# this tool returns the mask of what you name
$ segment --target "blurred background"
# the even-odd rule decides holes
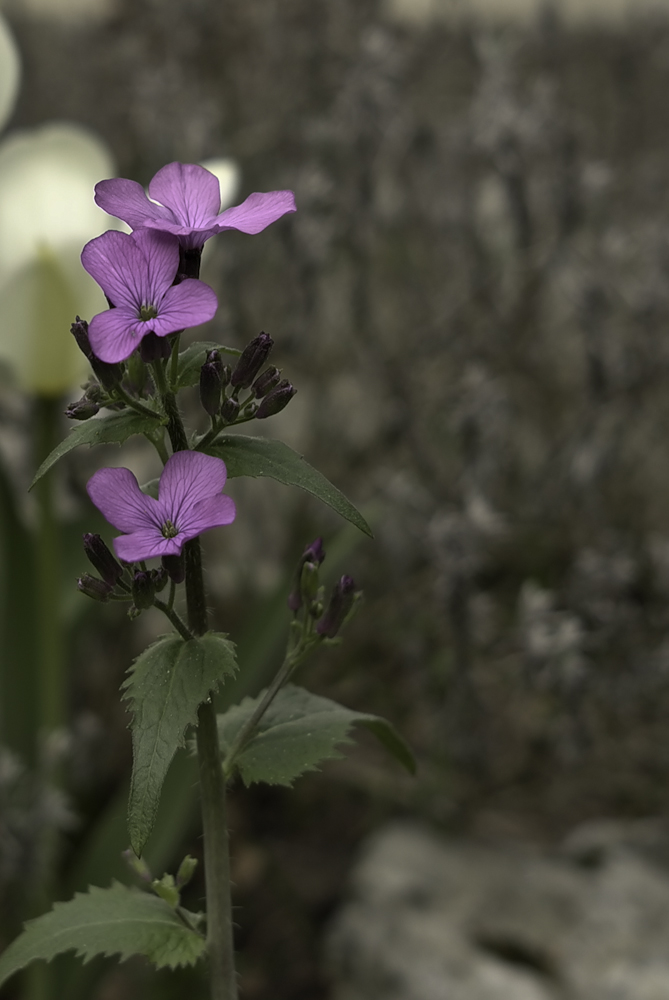
[[[85,481],[100,464],[127,464],[144,481],[156,475],[155,457],[142,443],[70,453],[36,494],[26,490],[41,456],[69,430],[63,412],[85,374],[69,340],[69,322],[99,310],[76,260],[83,242],[115,224],[91,205],[93,183],[114,174],[143,182],[170,160],[212,163],[229,204],[254,191],[294,188],[299,210],[254,239],[231,231],[208,243],[202,275],[219,293],[220,313],[197,337],[242,347],[263,329],[275,339],[274,360],[299,390],[289,408],[261,431],[287,440],[362,507],[377,536],[371,543],[311,499],[266,480],[235,480],[230,487],[240,510],[234,528],[207,537],[206,562],[214,619],[239,645],[241,676],[227,700],[258,692],[277,667],[289,622],[286,601],[294,565],[306,543],[323,534],[331,580],[348,571],[365,590],[365,604],[338,650],[322,652],[300,679],[315,692],[390,718],[417,752],[419,775],[408,779],[369,742],[288,790],[232,791],[232,848],[242,997],[257,1000],[665,1000],[669,994],[668,729],[669,706],[669,0],[6,0],[0,48],[0,616],[0,945],[53,899],[129,876],[122,861],[131,748],[119,687],[129,663],[164,626],[148,612],[131,624],[121,605],[95,605],[77,592],[84,530],[114,536],[85,498]],[[205,997],[197,972],[157,974],[143,963],[61,961],[5,988],[6,1000],[161,1000]],[[194,770],[185,752],[175,761],[147,858],[156,874],[174,870],[186,852],[201,856]],[[204,890],[200,872],[187,901],[196,910]]]

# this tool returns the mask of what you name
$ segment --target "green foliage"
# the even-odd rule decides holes
[[[51,911],[27,923],[23,932],[0,956],[0,984],[30,963],[39,959],[50,960],[59,954],[72,950],[86,962],[96,955],[119,955],[122,962],[134,954],[145,955],[159,968],[194,964],[202,955],[206,947],[204,938],[191,928],[167,902],[153,895],[115,883],[108,889],[91,887],[87,893],[75,895],[71,901],[56,903]]]
[[[212,632],[187,642],[175,635],[163,637],[146,649],[135,661],[123,686],[132,709],[133,767],[128,813],[128,826],[132,849],[140,856],[153,827],[163,782],[176,750],[184,744],[184,734],[188,726],[197,724],[197,709],[222,682],[237,671],[234,644],[221,635]]]
[[[122,443],[133,435],[149,433],[156,430],[164,421],[160,414],[156,413],[155,420],[131,409],[109,414],[103,417],[89,420],[78,425],[70,431],[69,435],[49,454],[39,467],[31,484],[31,490],[58,460],[75,448],[85,444],[91,446],[99,444]]]
[[[200,370],[206,359],[206,355],[212,350],[216,349],[223,354],[238,356],[242,353],[239,349],[227,347],[216,342],[198,342],[191,345],[179,354],[177,382],[174,388],[178,389],[197,384],[200,377]]]
[[[299,686],[286,685],[278,694],[261,720],[256,732],[237,757],[236,764],[246,785],[258,782],[290,786],[297,777],[306,772],[316,770],[319,763],[326,759],[336,759],[342,756],[336,747],[351,742],[350,731],[354,725],[361,725],[370,730],[400,763],[411,773],[415,773],[415,763],[410,750],[391,724],[378,716],[352,711],[329,699],[314,695]],[[248,698],[218,717],[219,737],[223,754],[228,751],[237,734],[249,719],[264,693],[254,699]]]
[[[322,501],[369,536],[373,537],[372,530],[354,505],[325,477],[308,463],[302,456],[280,441],[267,438],[233,434],[220,436],[204,450],[209,454],[222,459],[226,462],[229,478],[241,476],[261,477],[267,476],[284,484],[299,487]]]

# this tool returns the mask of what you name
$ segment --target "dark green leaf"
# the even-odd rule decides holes
[[[163,419],[158,413],[154,419],[130,409],[129,409],[86,421],[75,427],[69,434],[48,456],[40,466],[31,484],[31,489],[58,460],[75,448],[85,444],[90,446],[111,443],[122,443],[133,435],[148,433],[155,430],[163,423]]]
[[[96,955],[120,955],[122,961],[136,954],[144,955],[160,968],[194,964],[202,955],[206,946],[205,939],[184,923],[172,907],[156,896],[115,883],[108,889],[92,887],[84,894],[78,894],[70,901],[56,903],[51,911],[27,923],[23,932],[0,956],[0,984],[30,963],[38,959],[49,960],[64,952],[73,950],[86,962]]]
[[[209,351],[216,349],[222,353],[226,353],[238,357],[242,352],[235,348],[230,348],[215,342],[198,342],[191,345],[185,350],[179,354],[179,362],[176,389],[198,384],[201,368]]]
[[[336,747],[351,742],[350,731],[355,724],[368,728],[407,770],[414,774],[415,763],[410,750],[391,724],[378,716],[352,711],[331,700],[314,695],[297,686],[287,685],[279,693],[261,720],[258,729],[237,759],[236,764],[246,785],[261,781],[270,784],[291,785],[296,778],[305,772],[315,770],[322,760],[342,757]],[[227,752],[240,729],[248,720],[262,697],[262,693],[255,699],[248,698],[218,717],[219,738],[223,755]]]
[[[299,487],[325,503],[367,535],[373,537],[370,527],[354,505],[332,484],[300,455],[282,442],[268,438],[229,434],[221,437],[204,449],[209,454],[225,460],[230,478],[241,476],[261,477],[266,476],[285,484]]]
[[[234,645],[220,634],[208,633],[201,637],[187,642],[175,635],[163,637],[145,650],[135,661],[123,686],[132,709],[133,767],[128,814],[128,825],[131,844],[136,854],[140,856],[153,827],[163,781],[176,750],[183,745],[186,727],[197,724],[197,709],[226,677],[233,675],[236,669]]]

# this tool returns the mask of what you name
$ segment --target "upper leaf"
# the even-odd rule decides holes
[[[315,770],[322,760],[342,757],[336,747],[351,742],[350,731],[357,723],[370,730],[408,771],[415,773],[414,758],[407,745],[390,723],[378,716],[352,711],[329,699],[314,695],[299,686],[286,685],[278,694],[261,720],[255,734],[237,757],[236,764],[246,785],[261,781],[271,784],[291,785],[296,778],[305,772]],[[236,735],[252,714],[264,692],[255,699],[247,698],[218,717],[219,738],[223,755],[229,750]]]
[[[116,882],[108,889],[91,887],[87,893],[76,894],[71,901],[56,903],[51,911],[26,923],[23,933],[13,941],[0,957],[0,985],[16,972],[37,959],[50,960],[58,954],[72,950],[86,962],[96,955],[119,955],[122,961],[135,954],[145,955],[158,967],[194,964],[203,955],[206,945],[205,939],[185,923],[168,903],[154,895],[129,888]]]
[[[227,347],[216,342],[198,342],[191,345],[179,354],[176,389],[194,385],[199,381],[201,367],[205,362],[207,354],[214,349],[237,357],[242,353],[239,349]]]
[[[267,476],[287,485],[297,486],[321,500],[367,535],[373,537],[372,530],[354,505],[324,476],[314,468],[300,455],[284,443],[273,439],[234,434],[222,435],[203,450],[225,461],[229,477],[247,476],[256,477]]]
[[[69,435],[52,451],[39,467],[31,484],[31,489],[54,464],[66,454],[78,446],[86,444],[90,446],[109,443],[122,443],[133,435],[152,432],[164,422],[164,418],[156,412],[155,420],[131,409],[121,411],[83,422],[70,431]]]
[[[146,649],[135,661],[123,686],[132,709],[133,765],[128,816],[130,841],[135,854],[140,856],[153,827],[163,781],[176,750],[184,744],[184,734],[188,726],[197,724],[197,709],[226,677],[234,674],[237,667],[233,644],[221,635],[211,632],[187,642],[175,635],[163,637]]]

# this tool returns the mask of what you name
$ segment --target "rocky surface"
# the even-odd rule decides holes
[[[516,845],[503,847],[441,839],[421,827],[397,824],[379,833],[367,845],[352,877],[351,898],[334,922],[328,941],[328,954],[335,983],[334,1000],[665,1000],[669,995],[669,877],[664,862],[667,839],[663,827],[653,823],[602,823],[582,827],[567,839],[561,851],[549,854]]]

